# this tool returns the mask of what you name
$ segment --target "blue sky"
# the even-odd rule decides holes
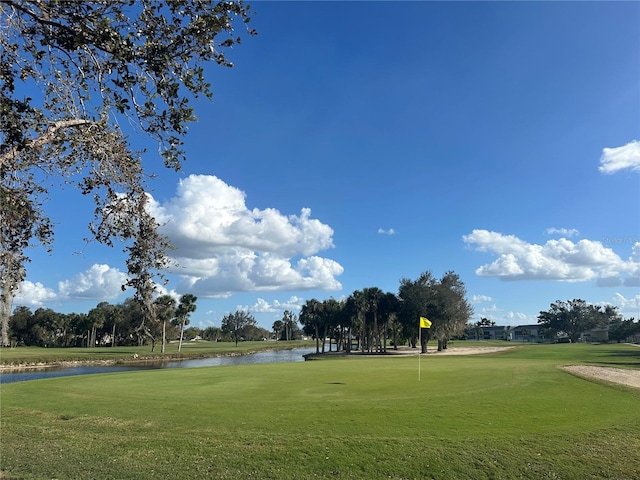
[[[428,269],[438,276],[451,269],[462,277],[475,310],[474,321],[484,316],[502,325],[536,323],[538,313],[557,300],[580,298],[594,304],[616,304],[625,317],[640,318],[640,4],[636,2],[254,2],[252,26],[260,33],[229,52],[233,70],[212,66],[207,73],[214,90],[214,100],[196,104],[199,122],[191,126],[186,141],[188,160],[181,173],[163,170],[151,141],[145,162],[159,177],[150,184],[154,212],[176,249],[172,253],[178,265],[172,269],[166,289],[173,294],[192,293],[199,298],[191,325],[219,327],[222,316],[239,308],[250,311],[266,329],[288,309],[297,312],[306,299],[344,298],[355,290],[373,286],[396,293],[401,277],[414,279]],[[120,250],[83,242],[92,213],[91,202],[70,189],[53,194],[48,208],[57,228],[53,254],[33,248],[27,278],[14,305],[43,306],[64,312],[87,311],[101,301],[120,302],[132,293],[119,291],[126,269]]]

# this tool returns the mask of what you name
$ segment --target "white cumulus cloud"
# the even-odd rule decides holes
[[[530,324],[534,324],[538,323],[537,316],[535,315],[530,315],[520,312],[507,311],[503,318],[503,322],[510,326],[526,325]]]
[[[528,243],[514,236],[485,230],[474,230],[471,234],[463,236],[464,242],[479,251],[488,252],[497,255],[497,259],[478,268],[475,273],[481,276],[496,277],[506,280],[550,279],[564,281],[584,281],[594,279],[602,286],[618,284],[627,284],[640,275],[640,263],[634,254],[639,247],[633,246],[634,255],[625,261],[610,248],[604,246],[601,242],[583,239],[575,243],[564,238],[549,241],[542,245]]]
[[[497,307],[494,303],[492,305],[481,309],[478,313],[480,318],[485,318],[496,323],[496,326],[507,326],[511,327],[521,325],[533,324],[537,323],[537,319],[536,315],[529,315],[521,312],[507,311]]]
[[[552,227],[546,229],[546,233],[549,235],[557,234],[562,235],[567,237],[571,237],[579,234],[580,233],[578,229],[556,228]]]
[[[629,169],[636,171],[640,171],[640,141],[634,140],[623,146],[612,148],[604,148],[600,160],[599,171],[606,174],[612,174],[621,170]]]
[[[640,320],[640,294],[637,294],[631,298],[627,298],[623,295],[619,293],[616,293],[612,300],[613,305],[617,306],[620,312],[625,318],[629,318],[633,317],[637,320]]]
[[[311,209],[303,208],[298,215],[285,215],[273,208],[248,208],[245,202],[245,193],[214,176],[206,175],[192,175],[179,182],[175,196],[165,203],[150,200],[150,211],[162,225],[162,231],[176,249],[172,252],[178,265],[172,272],[181,275],[181,284],[177,290],[188,290],[201,297],[227,296],[234,292],[312,289],[337,290],[342,287],[336,278],[343,273],[343,267],[333,260],[321,257],[316,253],[333,247],[333,230],[327,225],[311,217]]]
[[[255,313],[281,313],[287,310],[294,312],[300,311],[305,300],[297,296],[291,296],[288,300],[284,301],[274,300],[270,302],[262,298],[258,298],[252,306],[238,306],[237,309]]]
[[[77,274],[69,280],[63,281],[58,283],[58,293],[59,297],[73,298],[78,299],[97,299],[102,300],[115,298],[122,293],[122,286],[127,280],[127,275],[118,269],[105,264],[94,264],[91,268],[83,272]]]
[[[23,281],[20,286],[14,300],[15,304],[34,306],[40,306],[47,302],[54,301],[57,299],[58,295],[55,291],[50,288],[46,287],[40,282]]]
[[[484,295],[473,295],[472,298],[472,303],[481,303],[490,302],[492,301],[492,297]]]
[[[389,235],[393,235],[396,233],[394,229],[392,228],[390,228],[386,230],[382,228],[379,228],[378,231],[379,234]]]
[[[126,283],[127,275],[116,268],[103,264],[95,264],[87,270],[77,274],[70,279],[59,282],[57,290],[44,286],[41,282],[22,281],[13,303],[32,306],[40,306],[46,303],[57,302],[63,302],[71,300],[92,300],[103,301],[117,298],[122,292],[122,286]]]

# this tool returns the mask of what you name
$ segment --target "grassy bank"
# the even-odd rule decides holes
[[[591,364],[640,368],[640,348],[621,345],[527,345],[498,354],[466,356],[426,356],[421,359],[421,382],[417,378],[417,357],[348,358],[331,361],[151,371],[53,379],[0,386],[1,402],[2,452],[0,467],[5,478],[118,479],[200,478],[259,479],[355,478],[370,479],[631,479],[640,478],[640,391],[579,379],[557,368],[561,364]]]
[[[201,358],[225,355],[242,355],[266,350],[310,347],[316,344],[312,341],[282,341],[240,342],[236,348],[234,342],[217,342],[199,341],[183,343],[181,352],[178,352],[178,343],[174,342],[167,344],[164,354],[160,352],[161,347],[157,345],[153,353],[149,345],[139,347],[135,346],[84,348],[53,348],[31,347],[6,348],[0,349],[0,366],[8,366],[38,364],[51,364],[63,362],[82,362],[87,363],[109,361],[119,363],[149,360],[164,360],[183,358]]]

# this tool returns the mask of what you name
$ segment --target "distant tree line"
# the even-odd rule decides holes
[[[12,346],[75,347],[151,345],[153,351],[157,342],[161,344],[163,353],[167,342],[178,341],[180,350],[183,341],[196,339],[234,342],[267,340],[300,340],[304,335],[316,339],[316,353],[356,350],[371,353],[385,353],[388,347],[395,349],[404,344],[415,347],[421,337],[421,351],[426,352],[427,342],[432,339],[437,341],[439,351],[447,348],[447,342],[452,339],[481,338],[483,326],[495,326],[495,322],[485,318],[473,324],[469,323],[473,310],[466,298],[465,286],[457,274],[449,270],[439,280],[427,271],[414,280],[402,278],[397,293],[385,292],[375,286],[355,291],[345,299],[307,300],[303,306],[299,316],[288,310],[272,324],[272,331],[259,327],[254,317],[246,311],[238,310],[223,316],[220,327],[210,326],[205,328],[189,327],[191,313],[195,311],[197,298],[190,294],[183,295],[179,301],[168,295],[159,296],[153,303],[158,316],[156,322],[145,322],[143,309],[138,298],[129,298],[119,305],[101,302],[87,313],[59,313],[49,308],[39,308],[32,312],[27,306],[18,306],[9,320],[9,333]],[[553,302],[548,311],[541,311],[538,317],[545,338],[551,341],[561,335],[566,335],[575,343],[585,331],[596,328],[607,328],[609,341],[621,342],[640,334],[640,320],[622,318],[615,306],[596,306],[579,299]],[[419,330],[419,319],[422,315],[432,322],[431,328]]]
[[[636,321],[635,318],[624,319],[615,306],[609,305],[602,306],[589,304],[580,298],[567,301],[557,301],[551,304],[549,310],[541,311],[537,317],[540,328],[539,339],[553,342],[563,338],[575,342],[584,339],[584,335],[592,330],[606,331],[606,337],[609,342],[637,341],[636,337],[640,337],[640,321]],[[468,324],[465,338],[472,338],[478,340],[484,338],[483,327],[495,327],[497,323],[483,317],[478,322]],[[525,326],[517,327],[526,339],[530,334],[530,329]],[[510,327],[505,326],[503,332],[502,338],[506,341],[509,337]]]
[[[445,349],[449,340],[463,333],[473,310],[466,298],[465,286],[457,274],[451,271],[437,279],[429,272],[422,273],[417,280],[401,279],[398,293],[384,292],[375,286],[354,291],[347,299],[309,300],[303,305],[299,317],[290,311],[285,311],[281,320],[276,320],[272,326],[272,332],[258,326],[254,316],[241,310],[226,315],[222,318],[220,327],[188,328],[190,315],[196,308],[196,297],[190,294],[183,295],[178,303],[172,296],[164,295],[154,299],[155,321],[145,321],[145,311],[139,299],[131,298],[116,306],[103,301],[87,313],[59,313],[47,308],[38,308],[34,313],[26,306],[18,306],[9,320],[9,334],[12,345],[27,345],[59,347],[84,347],[151,344],[152,352],[159,342],[163,350],[168,341],[179,341],[179,350],[183,341],[198,338],[211,341],[243,341],[273,339],[278,340],[296,340],[306,335],[316,339],[316,352],[325,352],[328,339],[330,352],[335,344],[335,350],[377,352],[386,352],[388,345],[396,346],[407,343],[416,348],[418,338],[422,338],[422,351],[426,351],[427,341],[432,338],[437,340],[439,350]],[[433,326],[419,334],[418,320],[420,316],[428,317]]]
[[[437,340],[439,350],[446,349],[448,341],[464,332],[473,310],[466,298],[466,290],[464,284],[456,273],[448,271],[439,280],[429,272],[422,273],[416,280],[402,279],[397,293],[383,291],[375,286],[354,291],[348,298],[341,300],[329,299],[322,301],[310,299],[302,307],[299,319],[303,327],[303,332],[316,340],[316,353],[331,352],[334,344],[336,351],[348,351],[355,350],[373,353],[385,353],[389,344],[395,349],[402,344],[408,344],[413,347],[417,346],[418,338],[422,339],[421,349],[424,353],[429,339]],[[427,317],[432,323],[431,328],[419,331],[419,317]]]
[[[12,346],[71,347],[81,347],[90,348],[101,346],[151,345],[152,352],[159,343],[163,353],[167,343],[173,341],[178,342],[180,351],[183,342],[199,338],[210,341],[254,341],[270,338],[272,334],[267,330],[257,326],[254,318],[246,312],[238,311],[223,318],[221,327],[211,326],[203,329],[196,327],[188,327],[191,313],[195,311],[197,298],[190,294],[185,294],[177,301],[169,295],[160,296],[154,302],[158,317],[156,322],[144,321],[144,312],[140,302],[134,298],[130,298],[119,304],[101,302],[87,313],[60,313],[48,308],[39,308],[34,311],[25,306],[17,306],[9,321],[9,337]],[[300,331],[296,325],[289,325],[290,339],[300,338]]]
[[[598,328],[607,328],[609,341],[620,342],[636,335],[640,335],[640,320],[636,322],[634,318],[624,319],[615,306],[608,305],[602,306],[592,305],[581,299],[574,299],[569,301],[557,301],[551,304],[549,310],[540,312],[537,322],[543,326],[546,338],[552,340],[562,334],[566,335],[573,342],[578,341],[584,332]]]

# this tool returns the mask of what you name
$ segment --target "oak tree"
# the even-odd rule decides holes
[[[223,317],[221,323],[221,329],[224,334],[230,336],[235,342],[236,347],[239,340],[248,330],[257,325],[257,322],[253,316],[247,312],[240,310],[238,310],[232,314],[228,314]]]
[[[473,309],[466,297],[466,288],[459,275],[452,271],[446,272],[440,279],[436,279],[429,271],[423,273],[414,281],[405,278],[401,280],[398,295],[402,302],[400,310],[400,318],[410,338],[417,337],[419,325],[418,320],[421,315],[432,321],[432,326],[428,329],[427,336],[423,335],[421,349],[422,353],[426,353],[426,345],[430,336],[438,340],[438,351],[446,349],[448,340],[465,331],[468,321],[473,314]]]
[[[234,28],[239,22],[250,36],[256,33],[248,27],[250,8],[241,1],[195,0],[106,0],[87,2],[48,0],[3,0],[0,5],[0,203],[0,314],[2,345],[8,344],[7,326],[15,294],[25,277],[26,248],[35,242],[49,247],[53,236],[52,222],[44,207],[50,188],[71,184],[95,200],[95,219],[90,225],[91,236],[106,245],[117,239],[128,245],[130,281],[145,309],[145,315],[153,315],[151,269],[166,267],[166,241],[156,233],[158,226],[145,207],[145,183],[153,174],[141,165],[142,150],[135,150],[120,125],[128,125],[134,135],[154,141],[166,167],[178,170],[185,159],[183,140],[190,122],[195,120],[192,102],[199,97],[212,98],[212,89],[205,75],[206,64],[232,66],[224,51],[241,42]]]
[[[604,307],[589,304],[585,301],[581,299],[574,299],[569,301],[557,301],[551,304],[549,310],[540,312],[538,316],[538,323],[553,334],[557,336],[560,333],[564,333],[574,342],[578,341],[582,333],[597,326],[603,327],[617,320],[620,316],[616,307],[608,305]]]

